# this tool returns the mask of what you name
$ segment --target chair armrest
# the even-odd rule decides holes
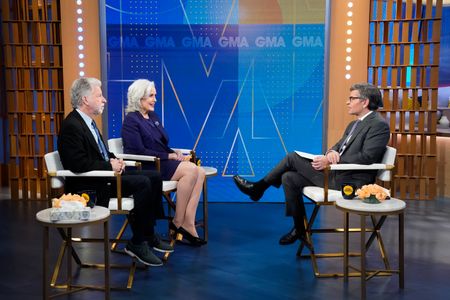
[[[377,163],[375,164],[366,165],[362,164],[335,164],[329,165],[329,169],[334,171],[339,170],[389,170],[395,168],[393,167],[395,166],[386,164]]]
[[[125,166],[139,167],[141,164],[141,163],[136,161],[130,160],[124,160]]]
[[[158,158],[155,156],[142,155],[126,154],[116,154],[116,157],[128,160],[139,161],[148,161],[155,162]]]
[[[190,155],[192,150],[192,149],[175,148],[174,148],[172,148],[172,150],[177,151],[177,150],[181,151],[182,154],[186,155]]]
[[[47,173],[51,176],[73,177],[114,177],[118,175],[119,174],[114,171],[107,171],[99,170],[80,173],[75,173],[71,171],[67,170],[58,170],[60,171],[53,172],[49,172]]]

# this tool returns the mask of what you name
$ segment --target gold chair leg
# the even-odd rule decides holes
[[[129,223],[128,218],[126,218],[124,222],[115,239],[120,241]],[[111,246],[111,251],[117,251],[118,242],[113,242]]]
[[[68,247],[68,242],[69,238],[65,231],[61,228],[56,228],[59,233],[63,241],[60,247],[59,253],[55,265],[50,283],[51,286],[54,287],[58,286],[56,282],[57,282],[57,278],[58,278],[62,263],[66,250]],[[78,255],[73,247],[71,247],[71,255],[77,264],[81,267],[82,263]]]
[[[387,254],[382,237],[380,231],[381,228],[385,221],[387,216],[382,216],[378,222],[377,223],[376,217],[372,215],[371,218],[372,223],[374,228],[374,231],[371,235],[366,245],[366,249],[370,249],[369,248],[371,244],[371,239],[377,238],[378,246],[380,250],[381,257],[384,263],[386,271],[387,270],[391,270],[390,264],[388,259]]]
[[[69,232],[67,233],[61,228],[57,228],[63,240],[59,252],[55,265],[51,279],[50,284],[51,287],[61,289],[66,289],[70,286],[73,288],[69,293],[73,293],[76,289],[80,289],[80,287],[76,285],[70,285],[70,277],[69,278],[69,281],[63,284],[58,284],[57,282],[64,257],[66,254],[66,249],[69,248],[68,242],[69,240]],[[69,277],[72,271],[68,269],[71,268],[71,264],[73,258],[80,268],[92,268],[101,269],[105,268],[105,264],[91,263],[83,263],[79,257],[76,251],[73,247],[70,247],[71,251],[70,250],[71,255],[67,255],[68,271],[68,275]],[[131,266],[127,265],[110,264],[110,268],[130,269],[126,287],[109,286],[111,290],[127,290],[131,289],[133,284],[135,271],[137,267],[136,263],[133,259]],[[70,239],[70,243],[73,241],[79,242],[90,243],[97,243],[105,240],[103,239],[75,239]]]
[[[310,218],[309,221],[307,219],[305,215],[304,220],[304,222],[306,230],[310,237],[310,242],[312,246],[313,244],[311,236],[312,234],[311,230],[312,226],[312,225],[314,222],[320,208],[320,206],[315,206],[312,213]],[[303,242],[301,242],[297,250],[297,251],[296,255],[300,257],[302,254],[304,246],[305,246]]]
[[[171,230],[170,232],[170,236],[172,237],[175,236],[175,238],[171,238],[170,246],[171,245],[173,248],[177,240],[180,241],[181,241],[183,237],[181,233],[175,233],[175,232]],[[163,261],[167,262],[168,259],[171,253],[167,252],[166,252],[163,257]]]
[[[207,183],[207,179],[206,177],[203,183],[203,192],[202,190],[203,196],[203,237],[205,241],[208,241],[208,198]]]

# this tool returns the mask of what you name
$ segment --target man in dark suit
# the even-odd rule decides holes
[[[261,180],[256,182],[250,182],[237,175],[233,177],[235,182],[239,189],[253,200],[258,201],[268,187],[273,186],[278,187],[283,184],[286,203],[286,215],[293,217],[294,227],[290,232],[282,236],[279,243],[283,245],[294,243],[298,239],[304,240],[305,230],[303,219],[306,214],[302,194],[303,186],[324,186],[324,175],[323,170],[330,164],[344,163],[367,164],[377,163],[381,161],[390,137],[389,124],[375,111],[383,105],[380,91],[373,85],[366,83],[352,85],[347,103],[349,114],[356,116],[357,120],[351,122],[346,129],[342,138],[323,155],[318,156],[311,160],[302,157],[294,152],[289,154]],[[338,171],[329,173],[329,184],[331,188],[340,189],[342,183],[352,183],[359,187],[365,184],[374,183],[376,176],[376,171]]]
[[[65,119],[62,123],[58,139],[58,149],[64,168],[76,173],[98,170],[111,170],[122,173],[122,196],[134,195],[134,207],[130,212],[128,217],[133,235],[125,248],[125,252],[147,265],[154,266],[162,266],[162,261],[149,249],[149,245],[155,250],[162,252],[173,252],[173,247],[162,241],[154,234],[155,219],[163,215],[161,198],[162,182],[159,173],[155,171],[125,171],[124,161],[116,158],[114,154],[108,151],[105,143],[95,124],[94,117],[102,114],[106,101],[102,94],[101,83],[97,78],[80,78],[75,80],[71,88],[71,103],[74,109]],[[109,178],[75,178],[71,177],[66,179],[65,191],[75,193],[85,190],[92,190],[96,192],[96,204],[108,207],[109,198],[115,196],[116,190],[116,181]]]

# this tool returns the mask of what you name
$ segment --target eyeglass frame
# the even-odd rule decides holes
[[[353,102],[351,101],[358,99],[363,100],[367,100],[367,98],[360,96],[349,96],[348,99],[349,102]]]

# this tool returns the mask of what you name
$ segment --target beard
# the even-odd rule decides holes
[[[100,106],[96,108],[95,107],[94,114],[97,115],[101,115],[103,113],[104,107],[105,106]]]

